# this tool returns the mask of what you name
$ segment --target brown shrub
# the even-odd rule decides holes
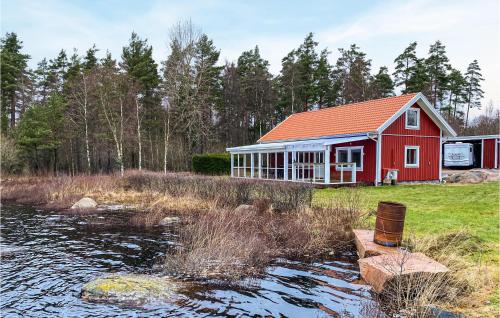
[[[190,197],[202,199],[208,201],[213,201],[216,206],[220,208],[233,208],[241,204],[251,204],[256,200],[264,200],[269,201],[273,209],[283,211],[299,210],[310,205],[312,198],[312,186],[307,184],[302,184],[282,182],[244,179],[233,179],[226,177],[216,177],[196,175],[184,173],[173,173],[165,174],[149,172],[132,172],[127,174],[126,179],[129,187],[138,191],[155,191],[171,197]]]
[[[188,225],[181,230],[180,241],[181,247],[174,253],[166,256],[164,266],[165,271],[171,274],[208,278],[215,278],[226,281],[237,280],[244,276],[256,275],[276,257],[305,257],[314,258],[333,250],[351,245],[350,230],[357,220],[359,213],[356,207],[357,194],[350,191],[343,196],[339,196],[332,200],[329,206],[308,208],[287,213],[281,213],[267,209],[265,204],[255,212],[238,213],[228,209],[211,211],[192,217],[187,221]]]
[[[255,214],[238,214],[228,210],[211,211],[191,220],[189,224],[181,230],[180,239],[183,245],[175,253],[165,256],[164,269],[171,274],[184,275],[201,278],[214,278],[222,280],[238,279],[243,276],[257,274],[270,260],[267,238],[260,234],[258,221]]]
[[[116,191],[121,185],[118,177],[111,175],[94,175],[90,176],[85,175],[70,177],[71,176],[54,177],[23,177],[2,181],[2,199],[26,204],[41,205],[50,208],[61,209],[68,208],[76,201],[80,199],[84,196],[94,196],[102,193]]]

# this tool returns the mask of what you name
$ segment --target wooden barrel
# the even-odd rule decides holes
[[[376,220],[374,238],[374,242],[381,245],[393,247],[401,245],[405,218],[406,206],[400,203],[392,202],[379,202],[376,216]]]

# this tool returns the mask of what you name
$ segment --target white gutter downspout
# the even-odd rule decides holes
[[[440,146],[439,155],[439,181],[442,182],[442,164],[443,166],[442,155],[443,144],[442,137],[442,129],[440,129],[440,139],[439,148]]]
[[[481,142],[481,166],[479,167],[483,168],[484,166],[484,139],[482,139]]]
[[[376,171],[375,186],[378,186],[381,181],[381,163],[382,141],[382,137],[381,133],[378,133],[377,135],[376,154]]]
[[[499,139],[495,139],[495,154],[494,159],[495,157],[494,168],[497,169],[498,167],[498,145],[500,141]]]

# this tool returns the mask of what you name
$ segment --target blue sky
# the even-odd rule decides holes
[[[412,41],[417,41],[419,56],[426,56],[429,45],[439,39],[445,44],[452,65],[463,71],[473,59],[478,59],[484,75],[485,104],[492,100],[496,106],[500,106],[500,3],[494,0],[456,1],[436,1],[420,0],[398,1],[230,1],[219,0],[199,1],[121,1],[117,0],[97,1],[74,0],[20,1],[1,1],[1,23],[2,33],[15,31],[24,42],[24,51],[32,56],[32,67],[43,57],[53,58],[62,47],[70,52],[76,47],[82,55],[94,42],[103,54],[108,48],[115,57],[120,57],[122,47],[127,43],[132,31],[149,40],[154,49],[154,56],[157,61],[165,60],[168,54],[168,39],[170,27],[178,21],[189,19],[211,38],[221,51],[221,62],[235,60],[243,50],[248,50],[259,44],[262,55],[271,63],[271,70],[275,75],[279,72],[281,58],[299,45],[308,32],[313,32],[321,48],[327,47],[332,53],[330,58],[333,63],[338,56],[337,49],[355,43],[371,58],[374,72],[382,65],[387,65],[392,71],[394,58]]]

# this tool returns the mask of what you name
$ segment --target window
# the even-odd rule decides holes
[[[419,147],[417,146],[405,146],[405,168],[418,168],[419,166]]]
[[[406,111],[406,115],[405,128],[408,129],[419,129],[420,123],[420,109],[416,108],[410,108]]]
[[[356,170],[359,171],[363,171],[363,147],[361,146],[359,147],[340,147],[336,148],[336,163],[348,163],[352,162],[356,163]],[[341,168],[337,168],[338,171]]]

